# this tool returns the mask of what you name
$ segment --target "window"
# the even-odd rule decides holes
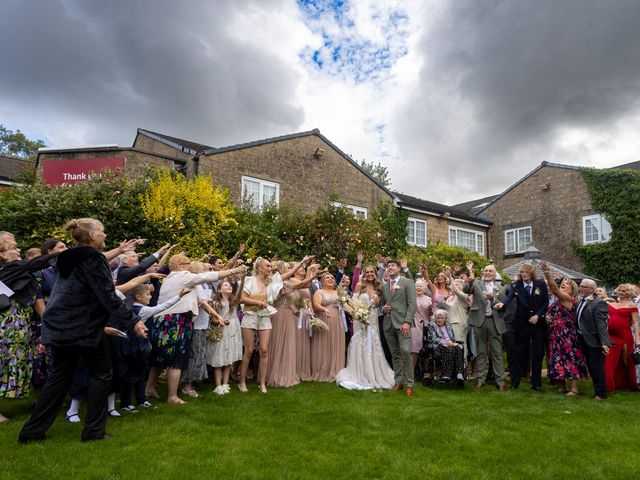
[[[611,232],[611,226],[604,216],[600,214],[596,214],[592,215],[582,217],[583,227],[583,244],[591,244],[605,242],[609,240]]]
[[[426,221],[413,218],[410,217],[408,220],[407,229],[407,235],[406,240],[408,244],[421,247],[427,247],[427,240]]]
[[[279,184],[272,182],[250,177],[242,176],[242,198],[250,202],[253,208],[257,210],[272,204],[279,205]]]
[[[479,231],[463,229],[456,227],[449,227],[449,245],[463,247],[476,252],[484,256],[485,249],[484,246],[484,233]]]
[[[532,243],[532,230],[530,226],[507,230],[505,232],[505,254],[514,254],[523,253]]]
[[[368,215],[368,209],[364,207],[354,206],[356,205],[350,205],[338,202],[332,202],[333,205],[339,207],[343,207],[345,208],[358,218],[366,219]]]

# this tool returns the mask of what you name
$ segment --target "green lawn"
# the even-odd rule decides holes
[[[243,395],[236,390],[222,398],[210,392],[184,406],[160,405],[158,409],[109,420],[108,430],[115,438],[86,444],[79,442],[81,425],[56,421],[46,441],[23,446],[16,443],[17,434],[28,413],[30,400],[0,401],[0,411],[13,419],[0,427],[0,444],[4,450],[0,462],[0,478],[126,479],[295,478],[457,478],[484,479],[509,478],[638,478],[640,467],[640,394],[619,393],[603,403],[590,400],[590,383],[582,383],[583,397],[567,398],[545,385],[545,394],[536,394],[523,385],[520,391],[501,393],[489,386],[478,392],[470,385],[463,391],[445,388],[427,389],[419,385],[413,399],[396,392],[359,392],[342,390],[331,384],[306,383],[291,389],[271,389],[266,396],[259,393],[254,383],[249,394]]]

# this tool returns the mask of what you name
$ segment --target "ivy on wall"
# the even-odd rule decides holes
[[[584,273],[602,280],[607,286],[615,286],[621,283],[640,283],[640,171],[628,169],[606,169],[584,168],[581,172],[586,183],[593,209],[605,216],[612,228],[609,242],[590,245],[584,245],[574,242],[572,246],[575,252],[584,263]]]

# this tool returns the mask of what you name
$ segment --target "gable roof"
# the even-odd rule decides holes
[[[636,162],[632,162],[612,167],[610,168],[621,169],[640,169],[640,161],[634,161]]]
[[[403,207],[407,207],[410,209],[415,209],[424,213],[439,216],[443,216],[448,215],[449,219],[488,227],[492,222],[487,219],[477,217],[469,214],[453,206],[449,206],[407,195],[397,192],[393,192],[398,201],[398,206]]]
[[[16,180],[22,173],[35,171],[35,161],[3,155],[0,155],[0,183],[5,185],[14,183]]]
[[[144,129],[138,127],[137,134],[141,134],[156,140],[172,147],[182,152],[191,154],[193,155],[214,149],[213,147],[203,144],[191,141]]]
[[[350,163],[379,187],[387,193],[390,197],[394,198],[394,194],[389,189],[383,185],[374,177],[349,156],[327,138],[321,134],[319,129],[315,128],[311,130],[264,139],[212,149],[203,152],[205,156],[210,156],[226,152],[248,148],[274,143],[300,138],[311,136],[317,136],[325,143],[340,155],[344,159]]]
[[[559,164],[543,161],[540,165],[527,174],[500,194],[494,197],[494,199],[490,201],[477,212],[478,215],[485,210],[494,203],[514,189],[534,174],[543,168],[548,166],[549,167],[565,169],[572,170],[578,170],[583,167],[578,166]]]

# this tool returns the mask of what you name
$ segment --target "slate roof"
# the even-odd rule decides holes
[[[412,207],[421,210],[439,215],[449,214],[449,218],[455,220],[455,219],[477,223],[481,223],[488,226],[492,224],[490,220],[471,215],[462,210],[455,207],[425,200],[397,192],[392,192],[397,198],[400,206]]]
[[[161,142],[171,146],[179,150],[187,153],[194,154],[212,150],[215,150],[214,147],[199,143],[148,130],[140,128],[138,128],[137,132],[155,139]]]
[[[566,278],[570,278],[578,283],[584,279],[590,279],[598,282],[598,279],[556,264],[548,262],[552,276],[558,275]],[[539,262],[530,260],[522,260],[502,270],[503,274],[510,279],[512,277],[516,275],[522,265],[527,263],[535,265],[537,278],[544,278],[544,274],[540,268]],[[504,284],[508,283],[507,279],[503,279]]]
[[[491,202],[498,197],[498,194],[470,201],[452,205],[452,207],[458,210],[463,211],[471,215],[475,215],[477,213]]]
[[[640,161],[634,161],[636,162],[632,162],[625,164],[619,165],[611,168],[622,169],[640,169]]]
[[[5,183],[10,182],[14,182],[23,172],[33,172],[35,169],[35,161],[2,155],[0,155],[0,181]]]

